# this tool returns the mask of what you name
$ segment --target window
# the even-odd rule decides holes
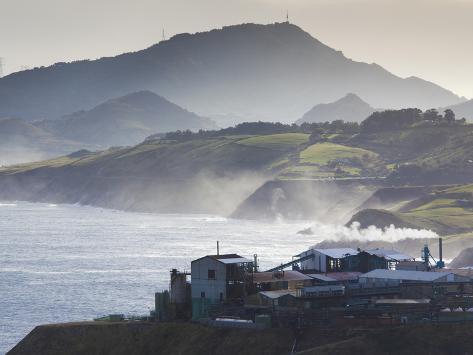
[[[216,278],[216,274],[215,270],[213,270],[209,269],[208,272],[208,279],[210,279],[215,280]]]
[[[201,298],[205,298],[205,292],[201,292]]]

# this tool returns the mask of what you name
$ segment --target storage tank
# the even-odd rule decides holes
[[[187,284],[186,273],[179,272],[175,269],[171,270],[170,291],[170,299],[172,304],[182,304],[186,303],[187,297]]]

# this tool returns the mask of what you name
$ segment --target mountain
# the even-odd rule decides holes
[[[290,121],[301,116],[316,103],[331,102],[350,92],[355,92],[376,107],[390,108],[411,107],[427,108],[452,105],[463,101],[457,95],[430,82],[414,77],[404,79],[392,74],[378,65],[353,61],[314,38],[297,26],[287,22],[267,25],[249,24],[236,25],[201,33],[177,35],[141,51],[95,60],[86,60],[53,65],[15,73],[0,79],[0,116],[15,116],[27,119],[56,119],[62,116],[85,108],[89,109],[107,100],[141,90],[150,90],[184,107],[205,116],[223,115],[275,121],[279,120]]]
[[[35,160],[43,160],[51,157],[69,153],[80,148],[82,144],[59,138],[41,128],[17,118],[5,118],[0,120],[0,166],[27,162]]]
[[[312,109],[305,113],[303,117],[296,121],[297,124],[317,122],[322,122],[338,120],[342,120],[352,122],[360,122],[366,118],[376,110],[370,106],[370,105],[354,94],[347,94],[346,96],[334,102],[326,104],[319,104],[313,107]]]
[[[473,119],[473,99],[468,101],[467,101],[454,105],[444,108],[453,110],[457,118],[465,118],[472,123]],[[443,111],[445,109],[443,109],[439,111]]]
[[[150,91],[140,91],[118,98],[109,100],[87,111],[80,111],[63,117],[59,120],[51,120],[39,122],[36,125],[60,137],[89,144],[94,144],[104,147],[123,145],[134,145],[144,140],[147,136],[157,133],[188,129],[193,130],[217,128],[210,119],[201,117],[174,104]]]

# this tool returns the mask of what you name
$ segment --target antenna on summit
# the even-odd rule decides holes
[[[289,14],[287,9],[286,16],[286,23],[289,23]]]
[[[162,33],[162,41],[165,41],[166,40],[164,27],[163,26]]]
[[[3,59],[4,58],[0,57],[0,78],[4,77],[3,76]]]

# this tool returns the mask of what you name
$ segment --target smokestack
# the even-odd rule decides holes
[[[254,254],[254,271],[255,273],[258,272],[258,265],[257,254]]]
[[[439,238],[439,261],[441,261],[442,263],[443,259],[443,251],[442,238]]]
[[[217,255],[221,255],[219,253],[219,241],[217,241]]]

